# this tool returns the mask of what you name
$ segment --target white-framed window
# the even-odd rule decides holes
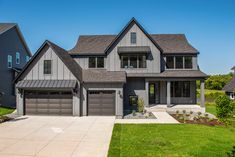
[[[234,100],[235,98],[234,93],[230,93],[230,99]]]
[[[20,53],[18,52],[16,52],[16,64],[20,64]]]
[[[26,62],[27,62],[31,59],[30,58],[29,56],[26,56],[25,60],[26,58]]]
[[[131,44],[136,44],[137,40],[137,37],[136,32],[131,32],[130,35],[130,40]]]
[[[10,55],[8,55],[7,60],[7,64],[8,68],[12,68],[12,56]]]

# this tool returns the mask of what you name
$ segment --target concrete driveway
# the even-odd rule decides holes
[[[48,116],[24,116],[12,121],[11,121],[0,124],[0,157],[49,157],[47,156],[56,157],[103,157],[107,156],[108,149],[111,138],[115,117],[95,117],[91,116],[87,117],[70,117]]]

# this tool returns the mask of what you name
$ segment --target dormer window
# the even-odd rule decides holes
[[[104,68],[104,57],[89,57],[89,68]]]
[[[193,69],[193,65],[192,56],[167,56],[166,59],[166,69]]]
[[[131,44],[136,44],[137,36],[136,37],[136,32],[131,32],[130,36]]]

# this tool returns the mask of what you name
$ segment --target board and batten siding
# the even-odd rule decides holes
[[[24,79],[25,80],[77,80],[67,67],[63,62],[51,48],[48,48],[48,49],[45,53],[39,60],[26,76]],[[44,74],[43,72],[43,68],[44,60],[52,60],[52,74]]]
[[[161,58],[161,54],[160,52],[148,37],[143,33],[139,27],[136,24],[132,26],[132,27],[119,42],[115,48],[108,54],[106,63],[107,65],[107,70],[112,71],[125,71],[129,73],[160,73]],[[120,46],[149,46],[151,50],[151,54],[150,55],[149,54],[146,62],[147,64],[147,68],[134,69],[127,69],[121,68],[121,62],[119,54],[117,52],[117,47],[119,47]],[[130,41],[130,33],[132,32],[136,32],[137,39],[137,43],[135,44],[131,44]]]

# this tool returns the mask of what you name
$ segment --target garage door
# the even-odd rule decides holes
[[[43,92],[25,92],[25,114],[30,115],[72,115],[72,93],[70,92],[47,92],[41,91]]]
[[[115,115],[115,91],[89,91],[88,94],[88,115]]]

